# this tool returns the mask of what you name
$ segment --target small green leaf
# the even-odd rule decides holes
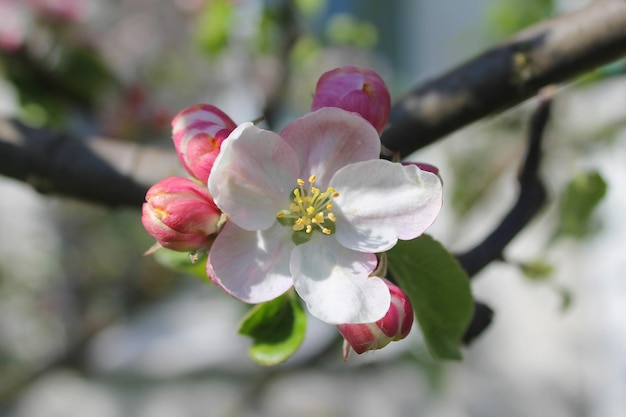
[[[461,356],[459,348],[462,337],[466,330],[472,317],[474,304],[468,277],[454,258],[441,244],[428,235],[408,241],[400,241],[388,254],[389,269],[399,286],[404,290],[411,300],[416,317],[431,355],[436,359],[447,359],[460,360]]]
[[[207,3],[207,4],[200,14],[195,36],[197,41],[204,50],[210,56],[215,56],[224,50],[228,43],[234,15],[234,6],[230,0],[214,0]]]
[[[554,266],[542,260],[536,260],[530,262],[520,263],[519,265],[525,277],[531,280],[537,281],[549,279],[552,274],[554,270]]]
[[[607,185],[602,176],[596,171],[578,173],[568,184],[562,196],[559,210],[560,214],[559,223],[556,234],[559,235],[567,235],[577,237],[583,237],[592,229],[590,225],[592,216],[594,210],[604,197],[607,189]]]
[[[206,267],[207,253],[199,254],[196,262],[192,263],[189,253],[175,251],[164,248],[160,248],[154,253],[154,257],[157,262],[176,271],[196,277],[206,281],[208,278],[206,274]]]
[[[306,327],[306,315],[298,298],[292,289],[276,299],[254,306],[244,318],[238,332],[254,339],[249,351],[250,357],[259,364],[269,366],[278,364],[285,361],[298,349],[304,338]]]

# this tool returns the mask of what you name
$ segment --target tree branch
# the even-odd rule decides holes
[[[539,104],[531,119],[528,134],[528,147],[523,167],[518,176],[520,190],[517,201],[498,226],[483,241],[467,252],[456,256],[458,262],[471,279],[481,270],[495,260],[501,259],[503,250],[534,217],[544,205],[546,198],[545,188],[539,176],[539,171],[544,133],[550,117],[553,89],[545,89],[540,96]],[[483,303],[475,301],[475,308],[473,317],[463,338],[464,344],[469,344],[489,326],[494,314],[491,308]]]
[[[620,57],[626,53],[626,0],[599,0],[584,10],[547,21],[520,33],[507,42],[490,50],[446,74],[419,86],[394,105],[390,118],[390,126],[383,132],[382,140],[385,147],[404,156],[467,124],[494,112],[518,103],[532,95],[546,84],[562,81]],[[0,173],[30,183],[40,192],[61,194],[106,205],[123,205],[140,206],[148,186],[169,175],[184,175],[174,152],[106,139],[81,140],[24,126],[18,123],[0,120]]]
[[[107,206],[129,206],[140,207],[144,200],[147,189],[154,183],[167,176],[180,175],[184,172],[174,152],[169,150],[143,146],[109,139],[95,138],[82,140],[66,135],[30,127],[15,121],[0,120],[0,174],[24,181],[43,194],[55,194],[73,197]]]
[[[565,81],[592,69],[622,57],[626,54],[626,0],[601,0],[580,11],[543,22],[519,33],[508,41],[487,51],[481,55],[439,77],[416,87],[393,106],[389,120],[389,127],[383,132],[382,142],[389,153],[398,153],[403,157],[472,122],[521,102],[537,93],[544,86]]]

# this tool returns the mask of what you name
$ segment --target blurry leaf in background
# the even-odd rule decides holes
[[[290,59],[290,65],[297,69],[304,68],[311,65],[319,54],[321,50],[321,45],[315,36],[301,36],[296,42],[291,50]]]
[[[239,333],[252,338],[253,342],[249,350],[250,357],[256,362],[262,365],[275,365],[285,361],[298,349],[304,338],[306,330],[306,314],[299,300],[294,291],[290,290],[276,299],[254,306],[244,318],[239,329]]]
[[[578,85],[584,85],[589,84],[606,79],[607,78],[619,76],[626,74],[626,58],[624,58],[613,62],[607,65],[602,66],[584,74],[578,79]]]
[[[553,0],[527,0],[523,1],[513,0],[498,0],[488,9],[487,18],[487,22],[494,36],[501,37],[510,35],[517,31],[527,27],[551,16],[554,8],[553,4]]]
[[[0,72],[16,87],[27,118],[32,115],[33,107],[38,109],[31,122],[56,127],[62,126],[70,114],[77,110],[90,110],[97,102],[105,91],[110,91],[116,84],[115,78],[96,49],[83,45],[75,45],[68,42],[51,47],[48,52],[35,55],[25,48],[13,52],[0,54]]]
[[[521,270],[525,276],[527,278],[534,281],[540,281],[549,279],[554,271],[554,266],[542,260],[536,260],[532,261],[519,264]]]
[[[301,14],[307,17],[314,17],[323,11],[327,6],[329,0],[295,0],[294,3],[298,10]]]
[[[472,318],[474,305],[468,277],[453,256],[438,242],[428,235],[423,235],[415,239],[407,241],[398,241],[397,245],[387,253],[389,269],[397,283],[406,293],[410,299],[430,353],[436,359],[461,359],[460,346],[462,338]]]
[[[211,57],[218,55],[228,45],[230,32],[232,26],[235,3],[229,0],[209,0],[204,8],[201,12],[196,23],[196,28],[195,37],[202,50]]]
[[[378,30],[372,23],[358,19],[349,14],[343,13],[338,13],[330,17],[326,29],[326,35],[329,41],[333,44],[357,46],[361,48],[368,49],[375,47],[378,42]]]
[[[575,237],[583,237],[589,234],[593,229],[591,222],[593,211],[605,196],[607,188],[607,184],[601,175],[596,171],[578,173],[567,185],[561,197],[559,208],[559,217],[557,229],[555,233],[555,238],[564,235]]]

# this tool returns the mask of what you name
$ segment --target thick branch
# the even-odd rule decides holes
[[[41,193],[68,196],[109,206],[140,206],[150,185],[167,176],[181,174],[181,168],[175,153],[171,151],[99,138],[83,140],[41,129],[32,128],[15,121],[0,120],[0,174],[21,180],[28,183]]]
[[[470,123],[495,112],[512,106],[532,96],[544,86],[565,81],[575,76],[624,56],[626,52],[626,0],[600,0],[583,10],[547,21],[521,32],[505,43],[495,47],[472,60],[435,79],[428,81],[414,89],[393,106],[389,121],[390,127],[384,132],[382,138],[384,146],[390,151],[405,156]]]

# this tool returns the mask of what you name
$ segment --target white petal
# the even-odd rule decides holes
[[[210,174],[208,185],[218,207],[228,215],[230,220],[246,230],[262,230],[268,228],[275,222],[277,213],[288,206],[290,202],[289,197],[296,184],[298,169],[297,157],[289,145],[280,137],[272,132],[260,129],[250,123],[246,123],[236,128],[224,142]]]
[[[290,254],[294,246],[290,238],[292,231],[288,228],[277,224],[273,227],[264,231],[247,231],[236,226],[233,222],[228,222],[217,237],[210,251],[207,266],[207,273],[214,283],[223,288],[229,294],[247,303],[258,303],[274,299],[289,289],[294,284],[289,267]]]
[[[367,252],[381,252],[389,249],[395,245],[398,239],[407,240],[421,235],[436,219],[442,204],[442,184],[437,175],[421,170],[413,165],[407,166],[383,160],[373,160],[347,166],[336,173],[330,184],[339,193],[339,197],[335,198],[336,238],[343,245],[351,249]]]
[[[300,177],[306,179],[312,174],[316,174],[318,187],[325,188],[336,171],[346,165],[351,163],[379,158],[380,150],[380,140],[377,132],[370,123],[356,114],[336,108],[323,108],[317,111],[309,113],[295,120],[284,128],[281,135],[294,149],[298,157],[300,169]]]
[[[338,244],[332,236],[324,236],[317,233],[309,242],[296,246],[291,255],[291,269],[294,279],[294,287],[306,304],[311,314],[323,321],[332,324],[374,322],[384,316],[390,305],[390,293],[385,283],[379,278],[369,276],[376,264],[376,257],[372,254],[356,252],[345,248]]]

